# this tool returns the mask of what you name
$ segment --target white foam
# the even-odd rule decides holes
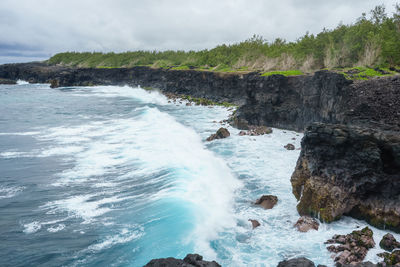
[[[17,80],[17,84],[20,85],[25,85],[29,84],[29,82],[22,80]]]
[[[133,231],[127,228],[123,228],[119,234],[107,236],[104,240],[96,244],[94,244],[88,247],[89,250],[96,251],[107,249],[117,244],[121,244],[126,243],[139,238],[143,236],[143,230],[139,231],[137,230],[133,230]]]
[[[15,196],[19,193],[25,189],[25,187],[21,186],[1,186],[0,184],[0,199],[11,198]]]
[[[58,232],[64,229],[65,228],[65,224],[58,224],[57,226],[53,226],[48,228],[47,231],[53,233]]]
[[[23,225],[25,229],[23,231],[24,233],[29,234],[35,233],[41,229],[41,224],[39,222],[35,221],[27,224],[25,224]]]
[[[169,104],[167,98],[158,91],[156,90],[150,90],[152,91],[145,90],[139,87],[134,88],[127,86],[98,86],[94,87],[89,87],[85,90],[91,90],[91,94],[83,94],[81,93],[76,95],[83,96],[88,96],[111,97],[124,97],[136,99],[144,103],[149,103],[161,105]]]

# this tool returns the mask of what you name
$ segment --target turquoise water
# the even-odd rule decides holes
[[[297,202],[291,191],[290,178],[300,150],[288,151],[282,147],[289,142],[299,147],[302,134],[275,129],[272,134],[258,137],[238,136],[238,131],[226,125],[232,134],[230,138],[209,142],[203,141],[221,126],[220,121],[226,119],[232,111],[221,107],[187,106],[183,103],[171,103],[158,92],[149,92],[138,88],[105,86],[50,89],[48,85],[22,83],[0,87],[0,266],[142,266],[152,258],[169,257],[183,257],[188,253],[199,253],[209,260],[216,260],[224,266],[276,266],[282,259],[304,255],[317,263],[333,266],[333,262],[323,243],[334,234],[346,233],[363,226],[364,222],[348,218],[329,225],[322,224],[319,232],[299,233],[292,226],[299,219],[295,207]],[[278,195],[279,203],[274,209],[266,211],[250,204],[264,193]],[[262,225],[253,231],[247,219],[258,219]],[[373,249],[367,258],[377,262],[375,255],[380,249]],[[377,243],[385,232],[374,229]]]

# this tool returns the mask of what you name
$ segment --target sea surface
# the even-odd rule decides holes
[[[272,134],[261,136],[238,136],[238,130],[226,125],[232,135],[227,139],[205,142],[206,138],[222,126],[221,121],[227,118],[234,110],[221,107],[186,106],[184,102],[173,103],[156,91],[148,91],[138,88],[109,86],[60,88],[52,89],[46,84],[30,84],[21,81],[16,85],[0,85],[0,266],[142,266],[152,259],[171,256],[182,258],[188,253],[198,252],[207,260],[215,260],[224,266],[275,266],[283,259],[304,256],[319,264],[334,265],[324,242],[335,234],[345,234],[365,226],[365,222],[347,218],[331,224],[322,224],[319,231],[300,233],[293,226],[299,217],[296,210],[297,202],[291,191],[290,178],[300,151],[288,151],[282,147],[291,142],[299,149],[302,135],[296,132],[274,129]],[[251,204],[264,193],[278,196],[280,202],[271,210],[264,210]],[[372,227],[377,244],[386,232]],[[376,254],[380,249],[376,248],[369,251],[367,260],[378,261]],[[257,219],[262,225],[253,230],[248,219]]]

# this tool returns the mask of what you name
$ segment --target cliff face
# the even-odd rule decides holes
[[[398,132],[384,131],[363,127],[350,126],[335,124],[327,124],[315,123],[308,127],[302,141],[302,151],[291,179],[294,194],[299,201],[298,210],[301,215],[311,215],[318,216],[323,220],[329,222],[339,218],[344,214],[363,219],[378,227],[400,231],[400,136]]]
[[[233,123],[239,128],[246,128],[250,125],[262,125],[301,131],[306,128],[302,146],[302,150],[292,177],[293,192],[299,201],[298,207],[299,213],[317,216],[328,222],[339,218],[345,214],[368,220],[373,225],[400,231],[400,148],[399,144],[400,128],[400,76],[377,79],[354,83],[345,79],[342,75],[326,71],[317,72],[313,75],[290,77],[278,75],[263,77],[256,73],[242,74],[226,74],[188,70],[178,71],[136,67],[128,69],[78,69],[32,64],[13,64],[0,66],[0,77],[13,80],[22,79],[32,82],[51,82],[56,86],[121,85],[138,85],[158,88],[164,91],[209,99],[219,102],[231,102],[239,105]]]

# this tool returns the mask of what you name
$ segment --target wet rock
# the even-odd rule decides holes
[[[384,262],[385,263],[389,266],[396,266],[396,267],[400,266],[400,250],[396,250],[391,253],[386,252],[378,254],[378,256],[383,258]]]
[[[312,229],[317,230],[317,232],[319,228],[319,224],[317,220],[308,216],[301,216],[294,226],[295,227],[296,227],[298,231],[303,232],[307,232]]]
[[[172,257],[169,258],[153,259],[143,267],[222,267],[217,262],[213,261],[204,261],[202,256],[201,256],[197,254],[188,254],[183,260],[179,259],[172,258]]]
[[[374,247],[375,243],[373,239],[373,234],[372,230],[367,227],[363,229],[358,231],[353,231],[352,233],[345,235],[335,235],[329,240],[324,243],[327,244],[340,244],[338,245],[331,245],[327,247],[327,250],[335,254],[336,254],[334,260],[337,266],[342,266],[348,264],[354,265],[362,262],[367,254],[369,249]]]
[[[301,258],[297,258],[288,260],[280,261],[277,267],[315,267],[315,264],[310,260],[306,258],[302,257]]]
[[[188,103],[187,101],[186,106],[191,106],[192,105],[189,101]]]
[[[225,128],[221,127],[215,134],[213,134],[206,139],[207,141],[211,141],[217,139],[221,139],[229,137],[230,135],[229,131]]]
[[[250,223],[251,222],[253,229],[261,225],[257,220],[249,219]]]
[[[342,215],[347,215],[364,220],[377,227],[400,231],[400,211],[399,206],[400,178],[400,136],[398,132],[378,130],[371,128],[344,125],[315,123],[308,127],[302,140],[302,150],[291,180],[294,195],[299,201],[297,208],[300,215],[320,216],[322,221],[329,222],[340,219]]]
[[[295,146],[292,144],[288,143],[288,144],[284,146],[285,149],[290,150],[295,150]]]
[[[54,79],[50,81],[50,87],[53,88],[58,88],[60,86],[59,81],[60,80]]]
[[[239,136],[242,136],[247,135],[247,132],[242,130],[242,131],[239,132]]]
[[[397,241],[393,235],[389,233],[385,234],[379,244],[382,249],[389,251],[391,251],[395,249],[400,248],[400,243],[398,242]]]
[[[256,136],[268,134],[272,133],[272,129],[268,127],[262,126],[250,126],[247,131],[243,130],[242,129],[239,133],[240,136],[248,135],[252,136]]]
[[[255,204],[258,205],[262,206],[265,209],[271,209],[277,204],[278,200],[278,198],[276,196],[272,195],[263,195],[261,198],[256,200]]]

